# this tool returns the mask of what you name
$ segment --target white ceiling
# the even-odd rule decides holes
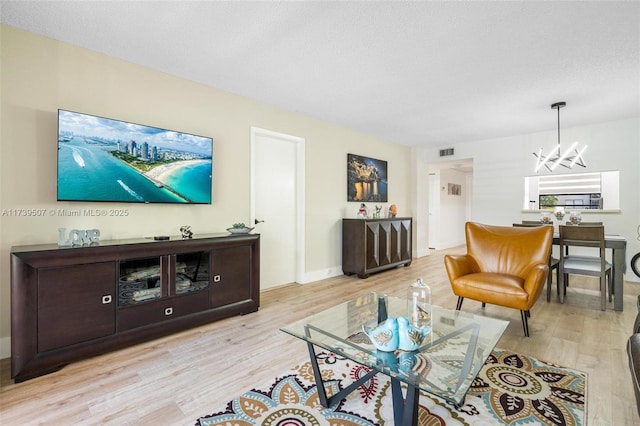
[[[557,112],[549,107],[555,101],[566,101],[568,106],[561,111],[561,127],[568,127],[640,116],[640,1],[508,1],[377,1],[330,1],[263,2],[229,1],[0,1],[1,23],[100,52],[217,88],[322,119],[406,145],[443,147],[454,143],[557,129]]]

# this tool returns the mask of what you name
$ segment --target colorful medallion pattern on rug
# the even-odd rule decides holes
[[[557,425],[580,425],[584,416],[586,381],[584,376],[558,366],[514,353],[496,350],[490,356],[471,387],[469,394],[479,396],[490,407],[490,411],[497,414],[496,418],[505,423],[519,422],[523,424],[534,424],[539,423]]]
[[[585,414],[586,374],[564,368],[515,353],[496,349],[487,360],[467,395],[464,406],[457,410],[441,399],[421,392],[418,425],[430,425],[518,424],[583,425]],[[258,387],[228,402],[224,408],[197,420],[196,425],[202,426],[255,425],[331,425],[360,426],[371,425],[390,426],[394,425],[390,380],[381,374],[375,376],[343,400],[328,408],[322,407],[319,402],[310,362],[305,362],[266,385]],[[370,370],[335,354],[320,352],[318,357],[328,395],[333,395]]]

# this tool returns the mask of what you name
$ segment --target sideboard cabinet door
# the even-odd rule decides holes
[[[113,334],[115,330],[116,300],[114,292],[116,284],[116,262],[99,263],[39,269],[37,279],[37,301],[38,353]]]
[[[251,274],[252,276],[252,254],[250,245],[230,248],[218,249],[212,251],[212,271],[211,306],[217,307],[239,302],[250,300],[252,297]]]

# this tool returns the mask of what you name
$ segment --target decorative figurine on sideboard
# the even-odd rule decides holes
[[[397,213],[397,206],[394,204],[392,204],[389,208],[389,218],[393,218],[396,217]]]
[[[368,217],[368,210],[365,204],[366,203],[362,203],[358,211],[357,216],[358,218],[363,219],[367,219]]]
[[[180,228],[180,230],[182,234],[182,239],[191,239],[193,235],[193,233],[190,228],[192,227],[185,225]]]
[[[382,216],[381,215],[382,206],[380,206],[376,205],[374,210],[373,217],[374,219],[378,219]]]

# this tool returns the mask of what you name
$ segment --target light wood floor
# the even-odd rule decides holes
[[[55,373],[18,384],[11,382],[9,359],[0,361],[0,425],[152,424],[169,425],[193,424],[197,418],[220,408],[229,400],[254,386],[266,382],[295,364],[307,360],[306,344],[278,330],[282,326],[365,292],[376,291],[404,297],[408,285],[421,275],[432,288],[434,304],[455,309],[456,297],[452,294],[443,265],[443,253],[464,251],[454,249],[438,252],[414,261],[412,265],[373,275],[366,280],[342,276],[304,285],[289,285],[263,292],[260,312],[229,319],[69,365]],[[588,373],[588,425],[635,425],[640,423],[630,379],[625,345],[636,315],[636,298],[640,291],[640,285],[627,282],[625,286],[624,312],[600,311],[597,292],[585,289],[598,284],[588,278],[574,277],[571,282],[566,303],[562,306],[554,296],[548,304],[544,295],[532,309],[530,321],[531,338],[524,338],[519,311],[489,305],[482,311],[480,303],[466,299],[462,309],[510,321],[510,325],[498,346]]]

